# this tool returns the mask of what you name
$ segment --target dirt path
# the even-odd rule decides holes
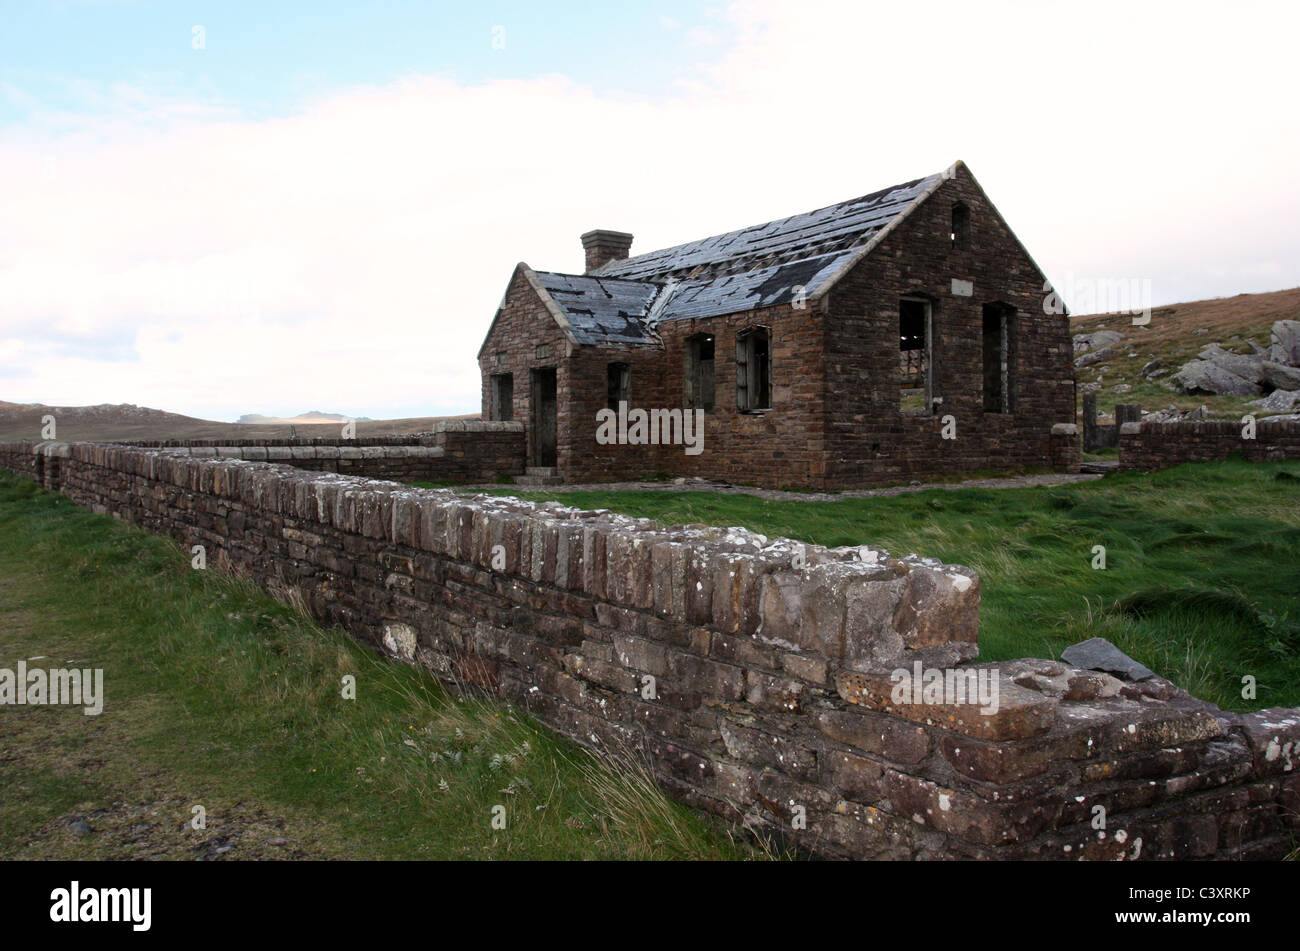
[[[628,482],[542,486],[518,486],[519,491],[551,493],[625,491],[703,491],[730,494],[745,494],[768,500],[781,501],[833,501],[855,498],[887,497],[935,489],[954,490],[977,488],[999,489],[1050,486],[1090,481],[1102,478],[1101,474],[1085,473],[1049,473],[996,478],[976,479],[954,482],[913,483],[909,485],[835,492],[810,492],[779,490],[742,486],[696,478],[684,478],[666,482]],[[504,487],[498,483],[469,486],[455,486],[453,491],[474,492],[486,489],[500,490]]]

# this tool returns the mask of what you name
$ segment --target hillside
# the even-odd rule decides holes
[[[106,404],[76,407],[60,407],[41,404],[23,404],[0,401],[0,439],[41,439],[42,417],[55,415],[58,439],[95,441],[218,438],[243,439],[289,437],[290,423],[245,424],[211,421],[129,404]],[[473,416],[429,417],[360,421],[356,427],[358,437],[426,431],[435,421],[451,418],[477,418]],[[295,434],[301,438],[337,437],[340,433],[340,423],[330,422],[317,424],[292,423]]]
[[[1263,395],[1218,395],[1182,392],[1172,380],[1178,370],[1213,343],[1232,354],[1253,355],[1270,347],[1270,331],[1275,321],[1300,320],[1300,287],[1281,291],[1181,303],[1152,309],[1150,321],[1146,326],[1133,326],[1131,316],[1122,313],[1071,317],[1071,332],[1076,338],[1076,377],[1080,402],[1087,391],[1097,391],[1099,412],[1110,415],[1116,402],[1139,404],[1146,411],[1154,412],[1174,407],[1185,412],[1205,405],[1208,417],[1237,418],[1249,412],[1265,416],[1269,411],[1252,403]],[[1099,346],[1080,352],[1077,335],[1109,330],[1123,334],[1122,339],[1109,346]],[[1112,353],[1098,356],[1098,351],[1109,349]]]

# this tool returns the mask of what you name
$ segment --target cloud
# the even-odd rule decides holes
[[[0,236],[0,366],[9,393],[26,392],[50,403],[132,402],[221,419],[255,411],[291,414],[312,407],[374,417],[478,410],[479,384],[475,355],[516,261],[554,270],[581,270],[580,233],[598,226],[635,232],[635,253],[813,208],[932,172],[965,158],[1048,275],[1152,279],[1156,302],[1300,284],[1300,196],[1287,165],[1300,148],[1295,117],[1274,101],[1289,86],[1287,28],[1162,12],[1131,4],[1088,7],[1088,15],[1047,5],[887,7],[762,1],[728,6],[703,27],[725,43],[698,47],[698,67],[658,98],[628,98],[557,75],[473,83],[420,75],[311,101],[291,116],[249,118],[227,103],[185,102],[124,85],[87,91],[88,109],[41,112],[0,132],[0,176],[25,186],[9,192]]]

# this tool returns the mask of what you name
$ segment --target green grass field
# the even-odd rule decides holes
[[[0,858],[450,858],[667,858],[702,859],[763,857],[728,830],[668,800],[633,761],[617,769],[499,703],[454,700],[427,674],[372,654],[338,630],[324,630],[250,583],[191,568],[189,556],[173,543],[108,517],[98,517],[15,476],[0,472],[0,666],[103,668],[106,699],[102,715],[86,716],[79,707],[0,706]],[[356,677],[356,700],[343,699],[344,676]],[[191,827],[196,804],[205,808],[206,829]],[[491,824],[496,806],[504,807],[505,829]]]
[[[1069,644],[1100,635],[1180,686],[1227,709],[1248,711],[1276,705],[1300,706],[1300,464],[1227,462],[1183,466],[1153,474],[1112,474],[1098,481],[1043,488],[934,490],[896,496],[823,502],[769,501],[749,495],[667,491],[530,493],[526,497],[653,518],[667,524],[741,525],[772,537],[783,536],[829,546],[877,544],[899,555],[912,552],[975,568],[982,578],[981,658],[1056,657]],[[1256,700],[1241,697],[1243,675],[1257,679]],[[1105,547],[1106,569],[1093,569],[1094,545]]]

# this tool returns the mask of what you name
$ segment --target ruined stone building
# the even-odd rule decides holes
[[[629,258],[631,234],[598,229],[582,235],[587,267],[582,275],[537,270],[518,263],[479,354],[485,419],[524,421],[529,467],[570,482],[630,479],[664,472],[778,487],[846,488],[964,471],[1068,466],[1077,456],[1072,348],[1066,314],[1044,312],[1045,277],[962,162],[938,173],[811,212]],[[677,435],[683,414],[662,413],[648,440],[598,441],[598,414],[622,403],[635,410],[702,410],[704,430],[698,453],[687,453]]]

